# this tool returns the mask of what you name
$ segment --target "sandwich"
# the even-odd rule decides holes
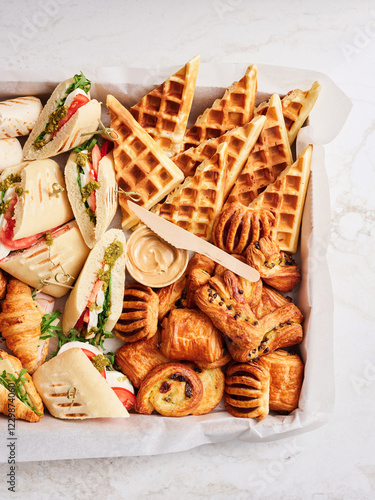
[[[129,417],[128,412],[109,384],[86,354],[78,347],[74,347],[59,354],[39,367],[33,375],[33,381],[47,408],[53,417],[70,420],[75,419]]]
[[[4,138],[0,140],[0,173],[6,168],[21,163],[23,160],[23,155],[22,148],[21,144],[17,138]]]
[[[86,261],[79,277],[66,302],[62,320],[63,334],[68,335],[71,329],[77,330],[82,338],[95,339],[95,343],[100,343],[101,339],[105,338],[107,332],[111,332],[121,314],[125,282],[125,235],[121,229],[109,229],[91,251]]]
[[[93,138],[71,152],[64,173],[68,197],[78,226],[88,247],[93,248],[103,235],[116,213],[118,200],[113,155],[111,150],[113,142],[105,141],[101,147],[97,144],[97,140]]]
[[[75,221],[71,221],[38,238],[36,242],[26,249],[13,251],[6,257],[0,260],[0,268],[32,287],[56,298],[62,297],[70,291],[84,264],[90,250],[85,243]]]
[[[23,152],[25,160],[44,159],[70,150],[80,145],[94,134],[99,124],[101,113],[101,107],[99,101],[90,99],[91,82],[82,73],[59,84],[53,92],[39,116],[24,146]]]
[[[11,250],[28,248],[48,231],[61,225],[72,219],[73,215],[65,189],[64,178],[59,166],[55,161],[48,159],[42,161],[27,162],[5,169],[0,176],[0,258],[7,256]]]
[[[31,96],[14,98],[0,102],[0,138],[11,138],[28,135],[34,126],[42,110],[42,104],[39,98]]]
[[[26,420],[30,422],[38,422],[43,418],[44,412],[43,402],[37,392],[30,376],[24,368],[18,358],[15,357],[0,349],[0,412],[8,416],[10,422],[12,418]]]

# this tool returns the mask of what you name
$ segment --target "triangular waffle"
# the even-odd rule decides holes
[[[174,163],[180,168],[186,177],[194,175],[197,168],[203,161],[212,157],[217,152],[219,145],[226,142],[228,146],[227,175],[225,186],[224,199],[233,186],[247,159],[249,154],[258,138],[267,118],[259,116],[254,118],[251,122],[241,127],[237,127],[227,132],[222,136],[205,141],[196,147],[189,148],[187,151],[181,153],[173,158]]]
[[[290,145],[294,142],[298,132],[302,126],[312,109],[319,95],[322,86],[317,82],[314,82],[311,88],[307,91],[303,91],[299,89],[292,90],[281,100],[283,113],[286,127],[288,132],[288,137]],[[259,104],[255,109],[255,115],[263,115],[267,112],[268,102],[266,101]]]
[[[273,228],[271,228],[271,234],[278,243],[281,250],[293,253],[297,251],[299,233],[304,202],[306,194],[310,172],[310,168],[313,146],[309,144],[300,154],[296,162],[284,170],[278,177],[274,183],[270,185],[250,204],[250,208],[270,210],[275,216],[275,220]]]
[[[290,148],[279,96],[275,93],[270,99],[268,109],[266,115],[266,121],[257,141],[227,200],[226,205],[230,203],[238,202],[248,206],[268,184],[274,182],[277,177],[287,166],[291,165],[293,160]]]
[[[177,186],[184,178],[183,174],[145,130],[140,126],[129,112],[113,97],[113,96],[107,95],[107,106],[110,112],[111,120],[111,126],[119,136],[114,143],[114,155],[116,178],[119,188],[125,192],[136,192],[141,197],[139,204],[149,209],[161,200]],[[119,201],[122,211],[122,226],[123,230],[129,229],[137,224],[139,220],[127,206],[128,195],[120,192]]]
[[[244,125],[252,119],[254,114],[254,105],[257,88],[257,68],[254,64],[247,68],[246,73],[239,82],[234,82],[225,92],[222,98],[215,100],[211,108],[206,109],[204,113],[198,117],[194,125],[186,131],[180,151],[181,152],[196,146],[202,142],[209,139],[220,136],[233,128]]]
[[[205,240],[210,241],[214,221],[221,210],[224,198],[224,188],[226,176],[227,151],[229,146],[225,143],[219,146],[216,154],[199,165],[194,176],[186,178],[184,182],[171,193],[167,198],[164,203],[157,205],[152,211],[164,218],[189,231]]]
[[[130,109],[130,112],[137,121],[166,152],[170,157],[177,151],[185,132],[194,94],[200,59],[199,55],[191,60],[182,68],[163,83],[149,93],[137,104]]]

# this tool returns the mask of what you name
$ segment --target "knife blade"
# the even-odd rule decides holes
[[[128,200],[128,206],[140,220],[150,228],[154,232],[174,247],[191,251],[202,254],[228,269],[234,273],[252,282],[257,282],[260,278],[259,272],[253,268],[233,257],[229,254],[208,242],[180,227]]]

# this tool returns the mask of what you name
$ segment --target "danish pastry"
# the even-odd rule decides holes
[[[223,357],[224,349],[224,343],[222,335],[214,325],[208,316],[199,310],[191,309],[174,309],[163,321],[162,325],[161,342],[160,348],[163,355],[170,359],[181,360],[199,361],[212,363]]]
[[[203,384],[198,374],[191,368],[181,363],[172,362],[155,367],[146,377],[143,381],[140,387],[137,395],[135,409],[138,413],[147,414],[151,414],[154,410],[163,416],[176,417],[185,416],[193,413],[200,405],[203,395]]]
[[[203,255],[196,253],[192,258],[189,263],[186,272],[187,279],[186,284],[187,295],[186,300],[186,307],[191,308],[195,306],[194,295],[196,290],[201,286],[207,283],[213,274],[215,269],[215,265],[214,261]]]
[[[284,252],[280,251],[279,244],[270,236],[265,236],[247,246],[246,255],[247,264],[259,271],[261,278],[269,285],[282,292],[290,292],[301,280],[301,274],[299,268],[295,263],[291,256]]]
[[[214,244],[223,250],[229,253],[242,254],[251,242],[257,241],[260,237],[269,235],[275,218],[273,214],[267,210],[251,209],[238,202],[236,203],[231,203],[224,208],[216,219],[214,224],[212,236]]]
[[[153,368],[161,364],[171,361],[163,355],[159,349],[160,337],[160,332],[156,332],[158,333],[150,338],[144,338],[136,342],[126,343],[116,351],[115,362],[121,370],[131,381],[136,388],[138,388],[145,377]]]
[[[253,310],[258,318],[262,318],[262,317],[278,308],[283,306],[291,302],[291,299],[285,296],[276,290],[272,288],[267,286],[263,286],[261,295],[261,299]]]
[[[114,332],[117,337],[126,342],[135,342],[143,338],[149,338],[156,334],[158,318],[158,296],[150,287],[137,283],[133,283],[125,288],[122,312],[114,328]]]
[[[300,357],[296,354],[280,349],[270,354],[267,358],[270,363],[270,383],[269,406],[270,410],[285,412],[290,412],[298,407],[299,399],[303,380],[304,366]]]
[[[197,408],[197,409],[192,412],[193,415],[199,415],[206,414],[213,410],[220,402],[224,394],[225,378],[223,371],[219,368],[209,369],[202,369],[193,363],[188,363],[189,366],[197,373],[203,384],[203,396],[201,402]]]
[[[156,292],[158,296],[159,300],[158,313],[158,319],[160,323],[170,310],[186,306],[186,276],[182,275],[178,280],[171,284],[167,286],[161,288]]]
[[[245,418],[256,418],[260,420],[266,417],[269,413],[270,367],[270,363],[266,356],[253,363],[235,363],[227,368],[225,383],[224,403],[227,411],[236,417]]]

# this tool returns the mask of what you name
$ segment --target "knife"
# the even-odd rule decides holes
[[[258,281],[260,276],[258,271],[230,255],[224,251],[182,228],[128,200],[128,206],[140,220],[163,239],[176,248],[188,250],[202,254],[236,274],[252,282]]]

